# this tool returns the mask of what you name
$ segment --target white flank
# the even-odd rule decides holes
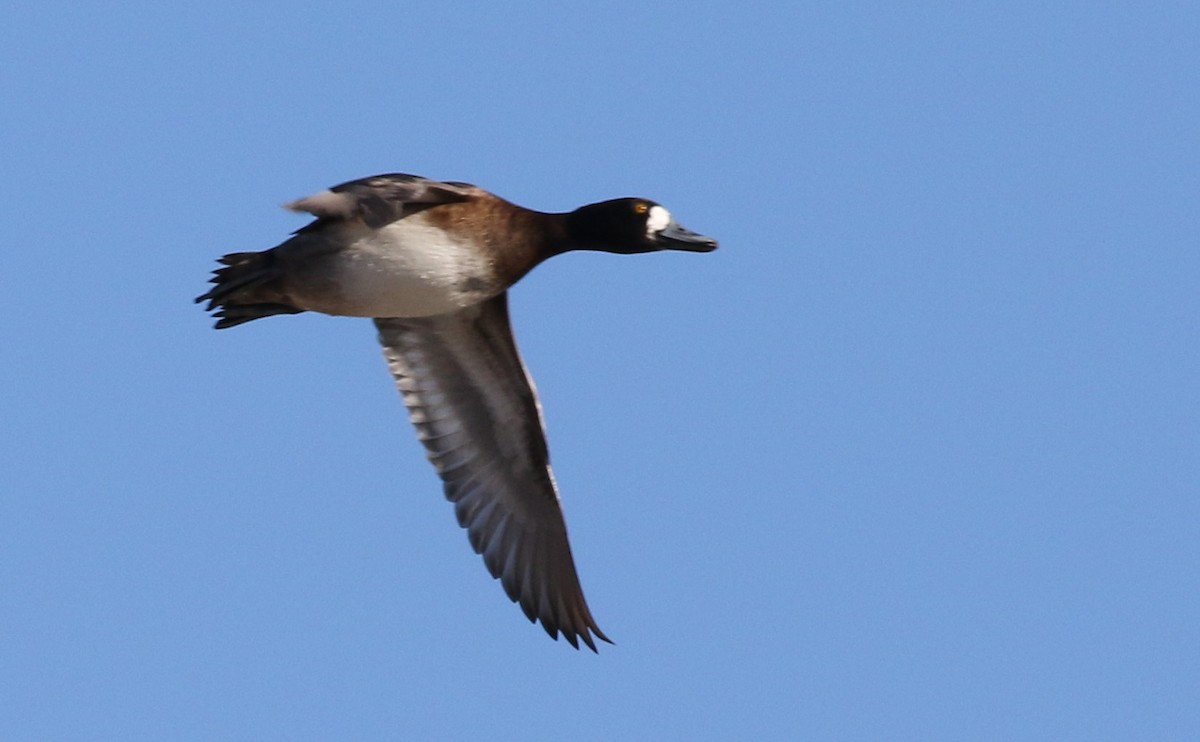
[[[488,298],[492,293],[485,288],[493,284],[487,263],[483,255],[463,242],[456,241],[440,228],[426,224],[419,214],[387,225],[364,236],[348,248],[339,262],[343,297],[353,303],[355,315],[378,317],[413,317],[434,315],[456,310]]]

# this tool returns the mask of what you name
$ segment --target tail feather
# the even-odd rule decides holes
[[[214,284],[206,293],[196,298],[195,303],[208,302],[206,309],[218,319],[215,325],[217,329],[235,326],[258,318],[280,314],[293,314],[305,311],[287,302],[287,298],[278,288],[277,283],[281,273],[276,264],[273,249],[263,252],[242,252],[225,255],[218,260],[224,267],[215,270],[210,282]]]
[[[262,303],[264,304],[248,304],[230,305],[223,307],[213,314],[218,320],[214,326],[217,330],[235,326],[259,318],[281,314],[296,314],[305,311],[288,305]]]

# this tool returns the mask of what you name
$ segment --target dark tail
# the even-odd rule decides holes
[[[305,311],[290,304],[278,285],[281,273],[275,263],[274,250],[262,252],[244,252],[225,255],[217,261],[226,266],[214,270],[214,275],[210,280],[214,285],[209,291],[195,299],[197,303],[208,301],[207,311],[213,312],[217,320],[215,327],[221,329],[238,325],[258,318],[280,314],[293,314]]]

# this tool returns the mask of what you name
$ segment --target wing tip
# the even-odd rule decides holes
[[[326,189],[315,194],[283,204],[283,208],[296,212],[305,212],[317,217],[338,218],[349,218],[355,214],[355,200],[347,194],[339,193]]]
[[[561,637],[576,650],[580,649],[580,641],[594,653],[599,654],[598,648],[595,639],[616,647],[616,643],[604,634],[590,617],[587,623],[578,628],[567,628],[553,620],[540,617],[530,617],[531,622],[540,622],[543,628],[550,637],[556,641]]]

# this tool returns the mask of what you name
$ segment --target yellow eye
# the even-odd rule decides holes
[[[637,214],[643,214],[647,213],[649,207],[646,203],[642,202],[635,203],[634,209]]]

